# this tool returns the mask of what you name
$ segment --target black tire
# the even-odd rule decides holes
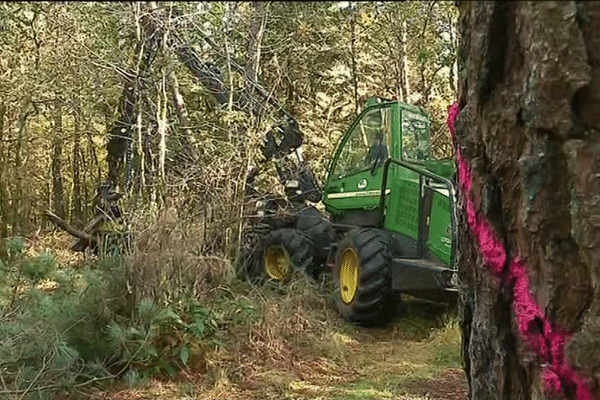
[[[378,326],[387,324],[394,315],[396,308],[394,302],[394,294],[391,288],[390,252],[388,248],[389,236],[386,232],[376,229],[363,228],[353,230],[347,233],[339,243],[335,258],[335,264],[333,274],[334,296],[337,308],[342,317],[347,321],[367,326]],[[354,289],[343,286],[340,279],[343,257],[345,262],[353,257],[352,254],[356,255],[358,271],[357,276],[357,284]],[[351,295],[355,288],[354,296]]]
[[[296,224],[296,228],[311,237],[316,247],[315,258],[315,268],[319,274],[322,271],[328,255],[329,248],[333,240],[333,232],[331,228],[331,222],[327,219],[314,207],[308,207],[303,209],[299,212]]]
[[[309,275],[314,276],[313,270],[315,247],[313,240],[306,234],[296,229],[288,228],[283,228],[271,232],[261,239],[256,259],[252,263],[250,272],[252,276],[267,279],[283,281],[287,279],[291,274],[293,269],[301,270]],[[269,254],[275,254],[284,255],[287,262],[287,273],[283,273],[280,277],[270,275],[266,264]]]

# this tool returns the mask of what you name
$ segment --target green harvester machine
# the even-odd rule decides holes
[[[336,305],[342,317],[348,321],[369,325],[386,323],[394,314],[400,293],[436,301],[454,301],[457,296],[454,256],[456,247],[456,208],[455,169],[453,160],[433,160],[430,154],[430,119],[428,114],[419,108],[402,102],[371,98],[341,138],[331,159],[321,197],[326,213],[320,213],[313,207],[302,206],[288,225],[279,225],[265,236],[259,252],[257,270],[262,276],[276,280],[284,280],[295,266],[314,276],[331,271]],[[295,188],[293,181],[286,186]]]

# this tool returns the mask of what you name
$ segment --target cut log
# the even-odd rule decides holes
[[[64,230],[73,236],[80,238],[89,242],[96,242],[97,240],[95,236],[91,234],[84,231],[78,229],[74,227],[62,219],[51,212],[47,212],[46,215],[50,221],[60,228]]]
[[[83,231],[86,233],[91,234],[95,234],[101,225],[106,219],[106,215],[103,213],[98,213],[89,223],[84,226]]]
[[[104,213],[98,213],[89,223],[84,226],[83,231],[89,234],[95,235],[107,217]],[[90,245],[90,241],[82,238],[78,238],[78,239],[74,241],[70,249],[74,251],[82,252]]]

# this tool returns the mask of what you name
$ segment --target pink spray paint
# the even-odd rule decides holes
[[[503,244],[489,222],[484,215],[476,210],[470,195],[472,184],[471,168],[463,157],[456,140],[454,126],[459,110],[458,104],[454,103],[450,108],[447,122],[455,148],[459,187],[464,193],[467,222],[481,253],[484,263],[493,275],[501,279],[505,279],[512,283],[513,299],[513,308],[520,337],[536,355],[538,360],[542,366],[542,377],[548,394],[558,397],[567,393],[572,393],[576,400],[593,400],[594,396],[588,386],[584,377],[576,372],[567,364],[564,353],[564,346],[570,335],[552,324],[531,294],[529,279],[524,261],[517,257],[513,258],[510,262],[507,275],[502,273],[508,256]]]

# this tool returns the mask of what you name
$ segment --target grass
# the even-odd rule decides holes
[[[220,336],[223,347],[206,355],[206,372],[200,376],[190,371],[180,375],[179,381],[163,382],[153,381],[142,391],[113,391],[110,398],[117,399],[137,393],[141,396],[129,398],[269,399],[436,399],[434,394],[421,394],[414,388],[421,382],[429,382],[449,371],[457,371],[460,367],[460,332],[456,315],[444,308],[417,301],[408,301],[403,314],[386,328],[369,329],[346,323],[339,319],[328,296],[323,295],[327,290],[300,276],[286,286],[271,285],[254,286],[238,281],[215,290],[211,303],[222,321]],[[151,397],[157,387],[161,388],[159,397]]]
[[[317,283],[299,274],[285,285],[271,283],[256,285],[234,278],[230,272],[219,275],[219,268],[232,268],[220,259],[200,257],[190,249],[161,252],[159,244],[172,247],[176,243],[162,236],[159,230],[149,230],[148,250],[130,262],[137,266],[152,259],[151,263],[135,272],[146,281],[163,278],[150,272],[162,264],[171,277],[178,275],[177,285],[198,266],[212,272],[211,281],[195,273],[190,276],[194,298],[214,315],[218,327],[209,345],[191,349],[187,366],[170,379],[159,376],[147,381],[131,373],[94,393],[105,399],[277,399],[422,399],[447,398],[425,385],[460,369],[460,332],[456,312],[445,307],[407,298],[400,315],[386,328],[368,329],[343,322],[336,313],[327,282]],[[72,265],[83,262],[66,253],[57,253],[57,262]],[[28,248],[32,255],[38,254],[42,248],[52,247],[48,240],[40,240],[39,251]],[[458,392],[463,381],[459,380],[453,385]],[[171,231],[183,231],[185,227],[172,226]]]

